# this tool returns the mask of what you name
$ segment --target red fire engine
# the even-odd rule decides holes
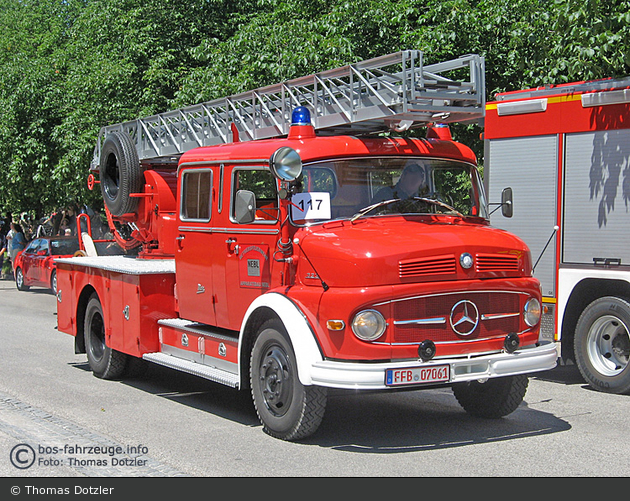
[[[467,413],[499,418],[515,410],[525,395],[529,373],[554,368],[557,356],[554,344],[539,342],[540,284],[531,274],[531,252],[519,238],[490,226],[482,182],[471,149],[452,141],[447,127],[429,127],[426,139],[411,139],[385,134],[436,121],[446,123],[483,118],[485,105],[483,60],[475,55],[425,66],[420,51],[405,51],[181,110],[104,128],[98,141],[89,182],[94,185],[97,173],[112,232],[127,255],[75,257],[58,261],[58,329],[75,337],[76,352],[85,352],[96,377],[121,378],[130,359],[140,358],[240,389],[249,389],[265,432],[289,441],[314,433],[323,418],[327,389],[385,390],[449,385]],[[447,78],[468,69],[468,80]]]
[[[630,194],[630,78],[573,83],[499,94],[494,102],[488,103],[485,121],[486,152],[485,179],[489,184],[490,197],[496,196],[509,185],[514,197],[513,218],[492,217],[493,224],[519,235],[527,243],[536,259],[535,274],[543,286],[543,309],[541,337],[559,342],[562,359],[575,361],[586,381],[594,388],[605,392],[630,393],[630,257],[628,213]]]

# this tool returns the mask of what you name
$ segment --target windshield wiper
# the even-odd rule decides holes
[[[419,201],[432,204],[446,209],[451,212],[460,217],[465,217],[458,210],[451,206],[439,200],[431,198],[421,197],[411,197],[411,198],[404,200],[405,201],[410,200]],[[379,202],[366,207],[362,209],[357,213],[350,218],[351,223],[352,222],[379,207],[391,204],[391,203],[404,201],[402,199],[392,199]]]
[[[366,207],[362,209],[357,213],[350,218],[351,223],[352,222],[375,209],[381,206],[389,205],[391,203],[400,201],[400,199],[390,199],[392,200],[387,200],[376,203]]]

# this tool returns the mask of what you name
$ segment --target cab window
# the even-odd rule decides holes
[[[181,220],[206,222],[210,220],[211,210],[212,174],[212,170],[190,170],[184,172],[182,178],[181,208],[180,215]]]
[[[237,191],[242,190],[250,191],[255,194],[256,204],[255,222],[274,222],[278,220],[278,216],[279,208],[278,203],[277,182],[270,170],[262,167],[250,168],[235,169],[233,172],[232,195],[232,201],[231,216],[234,221],[234,203]]]

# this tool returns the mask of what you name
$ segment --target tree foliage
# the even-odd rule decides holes
[[[98,131],[102,126],[216,98],[403,49],[422,49],[428,62],[437,62],[472,52],[485,56],[488,99],[497,92],[555,83],[630,75],[630,0],[285,0],[164,0],[155,3],[137,0],[0,0],[0,209],[7,212],[32,211],[39,215],[70,202],[99,204],[98,196],[86,190],[85,179]],[[457,128],[457,137],[481,151],[477,127]]]

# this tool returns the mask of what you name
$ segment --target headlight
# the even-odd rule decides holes
[[[380,337],[384,333],[386,326],[386,321],[382,314],[375,310],[365,310],[358,313],[354,318],[352,322],[352,329],[355,335],[360,339],[367,341],[372,341]]]
[[[525,305],[523,315],[524,313],[524,319],[526,324],[531,327],[535,326],[539,321],[541,317],[541,308],[540,303],[537,299],[533,298],[529,299]]]

